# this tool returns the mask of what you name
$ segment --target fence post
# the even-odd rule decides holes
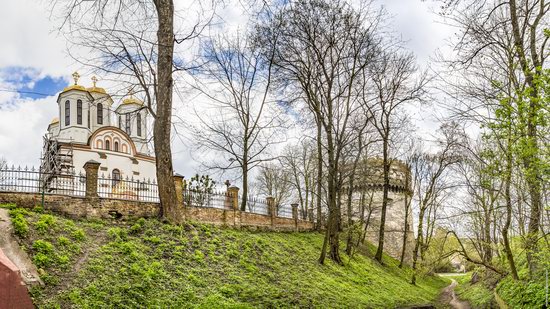
[[[295,224],[295,229],[297,232],[298,228],[298,205],[297,203],[293,203],[292,205],[291,203],[292,211],[292,216],[294,220]]]
[[[227,190],[227,195],[225,204],[232,209],[237,210],[239,210],[239,205],[238,196],[239,188],[235,186],[230,186]]]
[[[84,167],[86,175],[86,187],[85,198],[99,198],[98,191],[98,171],[100,164],[99,162],[92,160],[85,162]]]
[[[175,185],[175,189],[178,203],[183,207],[186,205],[184,205],[183,196],[183,182],[184,176],[176,173],[173,175],[173,180]]]

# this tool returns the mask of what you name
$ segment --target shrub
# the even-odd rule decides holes
[[[67,237],[61,236],[58,239],[58,241],[59,245],[63,246],[67,246],[70,244],[70,240]]]
[[[84,241],[86,239],[86,235],[84,231],[81,229],[75,229],[71,234],[71,235],[75,240],[80,241]]]
[[[56,218],[51,215],[46,214],[42,215],[41,215],[39,220],[35,223],[34,224],[36,230],[41,233],[45,233],[47,231],[53,226],[55,225],[55,219]]]
[[[29,231],[29,228],[26,220],[22,215],[18,215],[12,219],[12,222],[14,227],[14,231],[16,235],[22,238],[26,237]]]
[[[112,228],[108,229],[107,233],[109,237],[113,240],[118,241],[122,240],[123,241],[127,240],[128,236],[128,235],[127,231],[117,227]]]
[[[38,252],[40,253],[49,254],[53,252],[54,248],[53,244],[50,243],[50,242],[43,240],[36,240],[33,244],[33,249]]]

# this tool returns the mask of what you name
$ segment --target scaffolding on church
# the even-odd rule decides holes
[[[73,164],[73,150],[72,143],[68,143],[68,148],[65,143],[63,146],[55,139],[54,139],[47,134],[43,138],[43,149],[41,159],[40,170],[39,168],[40,175],[39,179],[41,188],[44,192],[51,193],[69,193],[76,185],[72,182],[76,181],[75,172]]]

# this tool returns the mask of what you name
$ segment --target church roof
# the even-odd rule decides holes
[[[65,87],[62,92],[66,92],[72,90],[74,90],[87,91],[85,87],[80,85],[70,85],[72,86]]]
[[[103,94],[107,94],[105,89],[100,87],[94,87],[96,86],[92,87],[90,87],[85,89],[89,92],[94,92]]]
[[[122,101],[121,105],[130,104],[136,104],[142,106],[144,105],[143,101],[140,100],[131,96],[132,97],[127,98]]]

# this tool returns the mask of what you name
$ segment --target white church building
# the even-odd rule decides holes
[[[129,179],[154,181],[156,177],[155,159],[149,146],[148,125],[149,112],[144,103],[131,94],[120,102],[116,104],[108,93],[103,88],[97,87],[97,79],[92,77],[93,86],[87,88],[78,84],[79,75],[75,72],[73,76],[75,84],[65,88],[57,97],[58,115],[50,122],[44,141],[44,146],[41,165],[41,170],[44,174],[59,178],[57,175],[84,173],[84,164],[91,160],[100,163],[99,175],[111,179]]]

